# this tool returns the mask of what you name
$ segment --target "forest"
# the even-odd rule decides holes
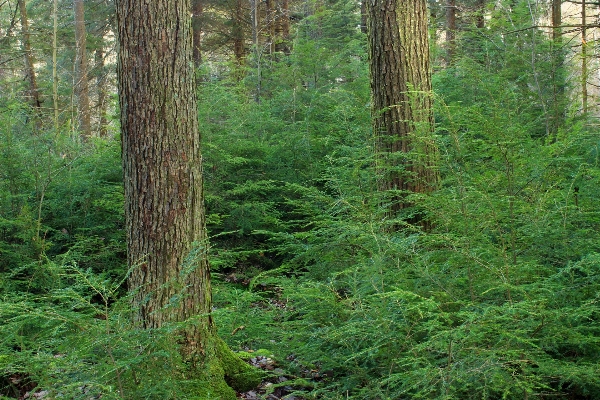
[[[600,42],[600,2],[582,0],[187,0],[0,0],[0,399],[274,399],[301,400],[600,399]]]

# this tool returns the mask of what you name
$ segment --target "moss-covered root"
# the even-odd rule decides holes
[[[263,372],[247,364],[243,361],[218,337],[214,337],[209,341],[213,342],[208,346],[205,356],[205,361],[199,372],[199,376],[196,382],[194,390],[197,399],[207,400],[212,399],[217,400],[236,400],[236,391],[241,392],[247,391],[257,387],[260,383],[263,377]]]
[[[240,392],[247,391],[257,387],[261,382],[264,377],[264,373],[260,370],[246,363],[233,352],[225,343],[222,339],[217,338],[217,350],[218,358],[222,364],[225,376],[225,379],[231,387]]]

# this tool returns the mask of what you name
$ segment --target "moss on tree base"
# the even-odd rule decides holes
[[[195,394],[195,398],[199,400],[217,399],[222,400],[233,400],[237,399],[236,392],[242,392],[250,390],[257,387],[263,379],[264,373],[248,364],[238,357],[227,345],[224,341],[216,336],[213,336],[208,342],[204,359],[204,363],[198,366],[192,374],[196,375],[193,381],[191,391]]]

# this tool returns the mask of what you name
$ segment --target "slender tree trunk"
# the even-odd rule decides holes
[[[259,46],[259,35],[258,31],[259,27],[259,20],[260,12],[258,8],[259,0],[250,0],[251,14],[252,36],[252,40],[255,52],[258,52]]]
[[[39,111],[41,107],[41,101],[36,79],[33,54],[31,49],[30,34],[29,22],[27,14],[27,10],[25,0],[18,0],[19,9],[20,11],[21,29],[23,41],[23,45],[25,64],[25,72],[29,85],[28,95],[31,105]]]
[[[191,367],[191,375],[207,381],[198,388],[197,398],[235,399],[235,392],[225,384],[224,375],[228,376],[230,384],[244,390],[257,383],[256,379],[236,380],[240,373],[248,373],[248,366],[235,357],[217,336],[211,315],[211,294],[203,198],[200,143],[193,61],[193,50],[190,0],[117,0],[118,54],[118,78],[122,136],[128,261],[132,271],[128,281],[134,304],[135,321],[140,328],[153,329],[162,327],[169,323],[190,321],[181,331],[181,351],[184,359]]]
[[[192,19],[193,31],[193,57],[196,67],[200,66],[202,62],[201,44],[202,40],[202,29],[203,7],[203,0],[193,0],[193,15]]]
[[[259,27],[260,15],[259,0],[250,0],[251,12],[252,36],[254,56],[254,61],[256,68],[256,83],[255,88],[254,99],[256,103],[260,103],[261,89],[262,82],[261,81],[261,71],[262,51],[262,47],[260,42]]]
[[[237,66],[243,66],[246,54],[245,47],[245,40],[243,23],[244,15],[243,3],[242,0],[236,0],[236,3],[234,13],[232,17],[232,33],[234,44],[234,54]]]
[[[587,82],[589,74],[588,71],[587,43],[587,29],[586,6],[587,8],[586,0],[582,0],[581,5],[581,19],[582,23],[581,30],[581,39],[582,43],[581,56],[581,79],[582,101],[582,109],[583,113],[588,113],[588,97]]]
[[[366,2],[369,0],[362,0],[361,3],[360,13],[361,17],[361,24],[360,28],[362,33],[367,34],[367,17]]]
[[[553,29],[553,40],[558,43],[558,42],[562,41],[562,32],[561,28],[562,20],[562,0],[552,0],[552,16],[551,14]]]
[[[76,58],[75,66],[76,68],[76,81],[75,88],[77,99],[79,127],[84,139],[92,137],[89,98],[88,69],[86,45],[86,35],[84,11],[84,5],[83,0],[74,0],[75,22]]]
[[[266,16],[265,20],[267,36],[267,42],[269,46],[269,54],[273,54],[275,51],[275,9],[274,4],[275,0],[265,0],[266,10]]]
[[[485,28],[485,10],[486,0],[477,0],[477,4],[476,2],[477,7],[476,26],[479,30]]]
[[[562,25],[562,0],[552,0],[552,14],[551,16],[553,28],[553,39],[552,58],[553,66],[552,70],[553,78],[553,112],[550,128],[551,141],[554,141],[559,128],[563,123],[565,115],[565,106],[566,102],[565,95],[565,77],[564,68],[565,54],[563,48],[561,23]]]
[[[290,21],[289,23],[289,0],[279,0],[278,3],[276,18],[276,38],[275,51],[284,53],[288,54],[290,50],[289,47]]]
[[[454,57],[456,48],[455,40],[456,30],[456,7],[455,0],[447,0],[446,3],[446,44],[447,48],[446,61],[447,65],[450,65]]]
[[[58,85],[57,62],[57,47],[58,25],[58,0],[53,0],[53,35],[52,68],[53,96],[54,124],[54,128],[56,132],[58,132],[59,126],[59,120],[58,97]]]
[[[105,41],[101,40],[99,46],[95,51],[96,86],[97,96],[98,101],[97,108],[99,117],[98,130],[100,137],[105,137],[107,134],[107,127],[108,123],[107,116],[107,107],[108,103],[107,100],[106,77],[103,46],[104,42]]]
[[[434,168],[436,153],[432,137],[433,121],[431,89],[431,71],[430,66],[426,0],[405,1],[401,0],[367,0],[368,19],[369,51],[373,120],[378,162],[378,187],[387,197],[386,202],[390,203],[388,214],[392,217],[398,216],[400,210],[414,205],[405,198],[409,193],[428,193],[434,189],[438,178]],[[416,215],[408,220],[412,222],[422,222],[422,216]]]

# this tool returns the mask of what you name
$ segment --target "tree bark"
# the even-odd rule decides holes
[[[433,190],[439,178],[434,168],[436,153],[432,135],[433,123],[431,88],[431,77],[426,0],[403,1],[399,0],[367,0],[370,71],[373,119],[378,169],[378,189],[387,195],[386,203],[390,204],[388,214],[392,217],[398,216],[400,210],[413,205],[405,196],[412,193],[427,193]],[[416,215],[408,219],[412,222],[421,222],[422,216]]]
[[[75,23],[76,58],[75,62],[76,74],[75,90],[77,99],[79,127],[84,139],[92,137],[89,97],[88,70],[86,43],[86,35],[84,11],[84,7],[83,0],[74,0]]]
[[[169,323],[190,321],[181,332],[181,352],[194,374],[207,381],[200,389],[199,398],[235,399],[235,392],[225,384],[225,374],[231,384],[244,389],[256,385],[256,379],[236,380],[238,376],[248,373],[248,366],[235,357],[218,338],[211,314],[211,294],[203,198],[200,143],[193,61],[193,51],[190,0],[117,0],[118,52],[118,80],[122,135],[128,262],[132,270],[128,282],[134,304],[134,321],[140,328],[157,329]]]
[[[29,23],[25,1],[26,0],[19,0],[18,2],[20,13],[21,29],[23,41],[23,45],[25,64],[25,72],[29,85],[28,95],[31,105],[38,110],[41,108],[41,101],[35,73],[33,53],[31,48]]]

